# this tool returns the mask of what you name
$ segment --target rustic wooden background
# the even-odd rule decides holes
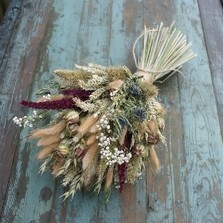
[[[6,16],[0,26],[0,166],[0,199],[1,223],[63,223],[80,223],[84,222],[97,223],[158,223],[223,223],[223,146],[222,142],[223,122],[223,14],[221,0],[83,0],[11,0]],[[135,186],[128,186],[121,195],[117,191],[113,191],[110,202],[106,207],[103,203],[103,196],[95,197],[85,192],[78,193],[74,198],[63,203],[61,197],[63,190],[50,174],[46,173],[41,177],[38,173],[39,163],[34,159],[38,149],[34,143],[26,139],[27,129],[21,130],[12,123],[13,116],[22,116],[28,111],[24,108],[20,107],[18,102],[22,99],[32,99],[36,90],[44,85],[52,76],[52,70],[60,68],[74,68],[74,64],[85,64],[90,61],[104,65],[116,65],[125,64],[135,71],[131,50],[132,44],[143,28],[144,24],[154,26],[162,21],[168,26],[173,20],[193,44],[193,50],[199,55],[183,67],[184,77],[176,75],[160,86],[160,99],[167,109],[166,119],[167,123],[166,134],[169,149],[168,154],[161,145],[158,152],[162,162],[161,173],[157,176],[153,175],[148,166],[147,171]]]
[[[0,0],[0,23],[3,18],[8,6],[9,2],[9,0]]]

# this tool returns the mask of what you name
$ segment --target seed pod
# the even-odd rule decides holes
[[[79,113],[75,111],[71,111],[67,113],[65,117],[67,120],[69,124],[77,123],[79,120]]]
[[[57,149],[57,151],[58,155],[63,156],[64,156],[68,155],[69,151],[69,148],[67,146],[63,145],[59,145]]]
[[[79,127],[80,126],[76,123],[68,125],[68,127],[71,133],[73,133],[77,132],[77,131]]]
[[[150,134],[148,136],[148,140],[149,144],[152,144],[153,145],[158,143],[159,139],[158,135],[154,135]]]

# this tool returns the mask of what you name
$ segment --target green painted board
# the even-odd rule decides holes
[[[1,141],[0,154],[0,188],[1,223],[63,223],[80,223],[85,222],[94,223],[158,223],[184,223],[223,222],[223,187],[222,183],[223,175],[222,113],[221,103],[222,83],[222,69],[221,62],[217,59],[223,57],[223,51],[218,48],[216,42],[220,41],[223,17],[222,13],[214,14],[215,10],[220,8],[220,0],[206,0],[202,1],[190,0],[83,0],[76,1],[44,0],[35,1],[29,0],[19,0],[17,4],[16,14],[10,34],[5,32],[7,21],[0,26],[0,45],[2,49],[0,53],[0,137]],[[18,101],[22,99],[34,99],[35,92],[47,82],[53,78],[52,71],[59,68],[69,69],[74,68],[75,64],[85,64],[89,62],[93,62],[105,65],[128,65],[134,73],[135,69],[132,54],[132,48],[135,38],[139,35],[145,24],[151,27],[163,21],[167,26],[174,20],[180,29],[186,34],[193,45],[193,50],[197,53],[197,57],[182,67],[184,77],[180,75],[171,77],[165,84],[158,84],[160,91],[159,99],[165,106],[167,110],[166,119],[167,124],[165,133],[168,143],[168,152],[161,144],[158,151],[162,165],[160,173],[156,176],[152,172],[149,163],[145,172],[135,186],[128,185],[121,195],[115,188],[112,192],[110,202],[105,206],[103,202],[103,195],[97,197],[85,191],[78,192],[74,197],[63,202],[60,197],[64,192],[59,183],[59,179],[55,180],[49,173],[38,174],[39,163],[34,159],[38,149],[34,142],[30,142],[26,137],[28,130],[21,130],[13,124],[12,119],[15,115],[20,116],[25,114],[27,110],[19,106]],[[207,31],[210,23],[215,31],[213,36]],[[206,18],[215,19],[217,15],[217,25]],[[8,8],[13,9],[14,0]]]

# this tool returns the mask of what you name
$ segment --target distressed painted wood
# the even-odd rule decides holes
[[[223,2],[219,0],[203,0],[205,1],[198,0],[202,21],[202,26],[204,30],[204,35],[206,43],[207,51],[209,59],[212,76],[214,90],[217,103],[218,112],[219,120],[221,127],[222,132],[221,133],[223,136],[223,78],[223,62],[222,64],[223,58],[223,43],[222,39],[223,33]]]
[[[179,87],[181,102],[184,135],[185,157],[186,161],[185,165],[181,170],[181,181],[179,185],[184,192],[183,204],[186,209],[186,220],[196,222],[223,222],[222,212],[223,192],[222,180],[223,174],[222,170],[223,166],[223,149],[220,126],[212,79],[212,74],[210,71],[209,62],[204,40],[204,36],[198,6],[193,0],[183,0],[185,1],[176,0],[176,14],[178,18],[177,23],[188,36],[188,39],[193,42],[195,52],[198,54],[197,58],[191,61],[185,65],[182,71],[188,76],[179,82]]]
[[[88,0],[74,1],[44,0],[38,1],[22,0],[17,2],[11,1],[11,10],[16,3],[18,8],[11,24],[10,32],[4,33],[8,23],[7,19],[0,28],[0,99],[1,124],[0,133],[2,145],[0,149],[0,167],[6,171],[0,171],[0,188],[1,196],[0,200],[3,212],[1,221],[5,223],[12,222],[51,223],[72,222],[99,222],[142,223],[147,222],[184,223],[223,222],[222,208],[223,200],[222,170],[223,164],[222,126],[221,119],[222,115],[221,60],[223,52],[217,44],[221,39],[223,18],[219,0],[165,0],[137,0]],[[97,197],[83,190],[75,195],[73,200],[69,199],[63,202],[60,197],[64,191],[60,186],[58,180],[54,180],[51,175],[46,173],[41,176],[37,174],[39,165],[34,156],[38,150],[34,142],[27,140],[27,130],[20,131],[12,122],[13,116],[25,114],[26,110],[18,106],[18,101],[22,98],[34,98],[35,91],[51,79],[53,70],[60,68],[74,68],[75,63],[82,64],[93,62],[105,65],[115,65],[126,64],[135,72],[131,49],[133,43],[136,37],[141,31],[144,25],[153,26],[162,21],[169,25],[175,19],[176,24],[188,37],[193,44],[194,51],[198,54],[197,58],[185,65],[182,70],[185,76],[173,76],[165,84],[159,84],[160,92],[160,99],[167,109],[166,122],[166,135],[168,143],[168,151],[161,145],[158,151],[162,164],[160,174],[155,177],[148,163],[147,170],[135,186],[128,185],[121,195],[114,189],[109,203],[105,206],[103,202],[103,195]],[[214,30],[209,33],[209,26]]]
[[[6,32],[8,21],[4,22],[3,27],[6,23],[5,29],[2,30],[1,36],[5,35],[5,38],[10,38],[3,41],[2,50],[3,54],[1,62],[0,72],[1,78],[0,101],[1,101],[0,108],[1,115],[0,118],[0,139],[1,143],[0,156],[0,163],[1,167],[0,176],[0,188],[1,196],[0,200],[1,208],[3,203],[8,203],[5,200],[5,194],[7,190],[10,174],[11,172],[11,185],[15,185],[15,186],[11,194],[10,187],[8,193],[13,197],[11,197],[15,205],[23,200],[26,194],[26,185],[29,180],[28,172],[33,169],[27,169],[29,161],[34,162],[34,156],[27,140],[25,140],[25,136],[21,134],[21,142],[19,137],[20,129],[14,125],[12,118],[16,115],[20,116],[25,113],[19,105],[19,101],[23,98],[27,98],[32,88],[37,63],[41,49],[40,43],[42,42],[46,27],[50,9],[48,1],[38,1],[38,3],[31,1],[21,1],[20,4],[17,4],[19,12],[17,17],[15,17],[16,22],[12,31],[11,36]],[[11,210],[10,219],[15,217],[17,208]],[[15,160],[14,167],[15,168],[11,169],[13,160]],[[38,182],[38,178],[31,178]],[[30,199],[33,205],[33,201],[30,195]],[[6,220],[6,222],[13,222],[10,220]],[[34,19],[33,15],[38,15]],[[29,157],[30,152],[33,154]],[[13,6],[10,6],[12,11]],[[26,214],[24,212],[20,214]],[[6,17],[7,19],[11,17]]]
[[[2,0],[0,3],[0,22],[2,20],[4,16],[8,6],[9,2],[8,0]]]

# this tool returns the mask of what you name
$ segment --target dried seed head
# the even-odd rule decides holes
[[[69,148],[67,146],[63,145],[59,145],[57,149],[57,151],[58,155],[63,156],[64,156],[68,155],[69,151]]]
[[[67,119],[68,123],[75,123],[79,121],[79,113],[75,111],[71,111],[67,113],[65,117]]]

